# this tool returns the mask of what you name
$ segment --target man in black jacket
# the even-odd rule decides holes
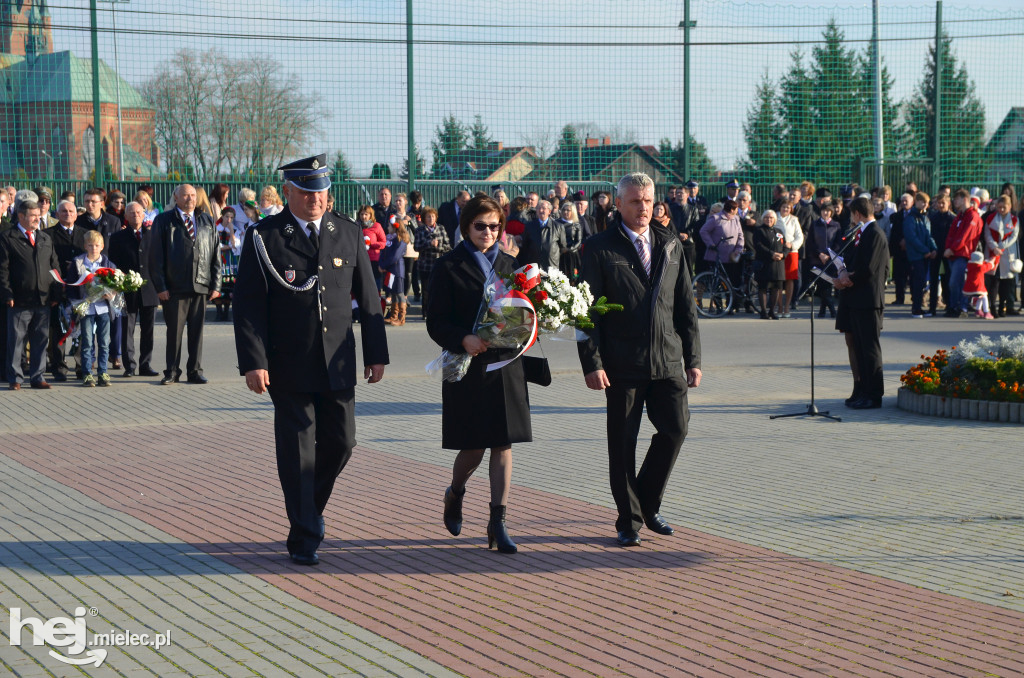
[[[890,215],[890,227],[888,244],[892,262],[892,274],[895,296],[894,305],[901,305],[905,303],[906,290],[909,286],[910,272],[910,266],[906,251],[906,245],[904,235],[904,222],[908,217],[910,211],[913,206],[914,196],[904,193],[900,198],[900,202],[896,211]]]
[[[528,222],[525,226],[519,254],[517,258],[523,264],[537,263],[544,271],[551,269],[558,269],[561,254],[567,251],[568,247],[565,229],[562,225],[551,218],[552,204],[545,200],[540,200],[537,206],[537,218]]]
[[[888,244],[885,235],[874,220],[871,203],[865,198],[856,198],[850,205],[851,220],[855,227],[853,244],[845,254],[846,269],[835,282],[836,289],[840,290],[836,329],[844,333],[854,380],[853,394],[845,403],[853,409],[880,408],[884,390],[883,381],[883,366],[880,341],[884,303],[885,282],[889,258]]]
[[[204,384],[208,381],[203,375],[201,366],[203,329],[205,320],[206,302],[220,296],[221,264],[218,239],[211,216],[195,211],[196,193],[194,186],[178,185],[174,192],[175,207],[158,215],[152,226],[150,271],[154,288],[162,305],[167,331],[167,368],[160,383],[164,385],[178,382],[180,377],[181,344],[184,328],[188,326],[188,342],[187,381],[193,384]]]
[[[69,263],[77,256],[85,252],[84,241],[85,229],[77,225],[76,220],[78,216],[75,206],[72,202],[65,200],[57,205],[57,225],[42,229],[52,240],[59,266],[59,273],[67,276]],[[59,342],[68,328],[62,327],[62,317],[61,304],[66,304],[67,300],[66,290],[61,289],[59,304],[50,308],[49,341],[48,358],[50,374],[55,382],[66,382],[68,369],[65,357],[65,348],[71,341]]]
[[[381,187],[378,192],[378,200],[375,204],[371,206],[374,212],[375,221],[387,232],[390,216],[395,213],[395,209],[391,202],[392,198],[392,194],[389,188],[385,187]]]
[[[352,298],[359,303],[364,378],[371,384],[380,381],[389,358],[378,293],[360,228],[347,217],[325,210],[330,182],[325,154],[283,165],[287,208],[249,228],[244,241],[234,293],[234,326],[239,369],[249,389],[258,394],[269,391],[275,409],[275,435],[278,469],[290,525],[287,546],[292,561],[301,565],[317,565],[316,551],[324,537],[323,513],[336,480],[349,459],[355,442],[354,387],[357,380],[355,342],[352,330]]]
[[[587,341],[579,343],[579,353],[588,388],[606,391],[607,425],[611,490],[618,510],[617,541],[620,546],[640,545],[638,530],[644,525],[659,534],[670,535],[674,529],[660,516],[660,508],[669,477],[686,434],[689,417],[686,389],[698,387],[701,381],[700,342],[696,309],[689,273],[683,262],[681,241],[671,233],[650,227],[654,196],[654,183],[646,174],[627,174],[617,185],[616,206],[621,217],[587,242],[583,251],[583,277],[595,297],[607,296],[609,302],[622,304],[625,310],[598,317]],[[635,470],[637,438],[645,403],[648,416],[656,430],[639,473]]]
[[[77,218],[76,225],[85,230],[95,230],[100,232],[104,239],[104,248],[103,253],[107,254],[110,236],[123,228],[119,218],[114,215],[104,211],[103,192],[97,188],[87,189],[84,196],[83,205],[86,211]]]
[[[61,286],[49,272],[59,266],[50,237],[38,230],[42,211],[34,200],[25,200],[19,203],[17,214],[18,224],[0,235],[0,300],[7,308],[7,334],[10,339],[5,357],[7,378],[11,390],[19,390],[26,377],[22,369],[22,360],[27,342],[30,348],[29,377],[32,388],[45,389],[51,388],[43,378],[48,337],[48,307],[58,302]]]
[[[130,202],[125,209],[126,228],[112,235],[108,248],[111,261],[123,272],[137,272],[145,282],[140,290],[125,294],[125,308],[121,350],[125,371],[123,377],[132,377],[137,373],[143,376],[158,376],[151,366],[154,342],[155,312],[159,300],[149,272],[149,260],[151,245],[151,230],[143,227],[146,212],[139,202]],[[140,349],[138,361],[136,355],[134,333],[137,320],[140,326]]]

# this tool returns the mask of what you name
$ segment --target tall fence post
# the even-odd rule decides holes
[[[414,67],[413,52],[413,25],[412,0],[406,0],[406,47],[407,111],[407,155],[408,161],[407,192],[411,193],[415,188],[416,174],[416,161],[417,157],[415,143],[414,118],[414,92],[413,71]]]
[[[691,4],[690,0],[684,0],[684,82],[683,93],[684,131],[683,146],[684,150],[683,165],[683,181],[691,180],[690,116],[690,75],[691,23],[690,14]]]
[[[943,61],[942,24],[942,0],[937,0],[936,4],[935,55],[934,118],[934,165],[932,187],[933,194],[937,192],[942,179],[941,156],[941,137],[942,125],[941,120],[942,106],[942,79],[944,67]]]
[[[94,186],[102,186],[104,182],[104,165],[102,153],[101,104],[100,97],[99,74],[98,33],[97,10],[97,0],[90,0],[91,44],[92,78],[93,119],[94,137]]]
[[[875,155],[878,160],[874,186],[884,186],[884,149],[882,92],[879,41],[879,0],[873,0],[872,6],[873,10],[872,19],[872,67],[874,79],[874,115]]]

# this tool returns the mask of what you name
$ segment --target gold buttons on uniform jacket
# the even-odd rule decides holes
[[[321,291],[326,291],[326,287],[325,286],[321,286]]]
[[[322,267],[324,266],[320,265],[317,267],[321,270],[324,268]]]
[[[326,334],[327,331],[327,328],[325,327],[324,326],[323,330]]]

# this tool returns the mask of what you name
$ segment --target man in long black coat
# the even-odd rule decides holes
[[[130,377],[139,374],[143,376],[157,376],[151,365],[154,343],[155,313],[159,300],[149,272],[149,261],[151,242],[151,230],[144,227],[145,211],[140,203],[132,202],[125,207],[125,218],[127,227],[111,236],[108,250],[111,261],[122,271],[138,273],[144,280],[143,287],[138,291],[125,294],[125,311],[121,350],[125,371],[123,377]],[[136,324],[140,327],[140,348],[137,359],[134,337]]]
[[[352,297],[359,303],[364,376],[371,384],[381,380],[389,357],[377,290],[360,228],[352,220],[325,209],[330,184],[325,154],[283,166],[287,204],[283,212],[260,221],[246,232],[234,292],[234,328],[239,367],[249,389],[258,394],[268,390],[275,407],[275,436],[278,468],[290,525],[287,548],[294,563],[313,566],[319,561],[316,551],[324,536],[323,513],[337,477],[347,463],[355,443],[354,388],[356,381],[355,340],[352,325]]]
[[[854,242],[845,255],[846,271],[837,280],[835,287],[840,290],[836,328],[845,334],[854,381],[854,390],[846,404],[853,409],[867,409],[880,407],[884,390],[883,381],[883,367],[880,339],[884,301],[885,282],[889,258],[888,244],[884,233],[874,220],[871,204],[866,198],[856,198],[850,205],[851,221],[857,225],[853,235]]]
[[[0,238],[0,301],[7,309],[7,326],[5,330],[9,339],[5,356],[7,379],[12,390],[19,390],[26,377],[22,369],[22,360],[27,342],[30,348],[29,373],[28,377],[32,388],[51,388],[43,378],[48,340],[49,306],[58,303],[61,287],[49,272],[57,268],[58,262],[50,237],[38,230],[41,212],[36,201],[26,200],[20,203],[17,212],[18,224],[4,232]]]
[[[701,379],[701,353],[696,307],[680,241],[675,234],[650,227],[654,195],[654,182],[645,174],[629,174],[618,183],[616,206],[621,217],[586,242],[583,251],[583,277],[595,297],[607,296],[609,302],[622,304],[625,310],[598,317],[587,341],[579,343],[579,354],[588,388],[605,391],[607,402],[607,428],[611,490],[618,510],[617,541],[620,546],[640,545],[639,529],[644,525],[658,534],[671,535],[674,529],[660,516],[660,508],[670,473],[687,432],[688,420],[687,389],[699,386]],[[635,469],[637,438],[645,404],[648,416],[656,430],[639,474]]]

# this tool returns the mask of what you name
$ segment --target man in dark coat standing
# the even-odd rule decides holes
[[[35,201],[24,200],[18,204],[17,215],[18,223],[0,235],[0,300],[7,308],[7,348],[5,357],[7,378],[11,390],[19,390],[26,377],[22,369],[22,360],[27,342],[30,347],[29,378],[32,388],[47,389],[51,387],[44,379],[45,356],[48,342],[49,306],[57,304],[60,296],[61,286],[49,272],[59,266],[50,237],[38,230],[42,212]]]
[[[546,200],[540,200],[537,206],[537,217],[529,221],[525,226],[519,254],[517,258],[521,263],[526,264],[536,263],[545,271],[552,269],[558,269],[561,254],[569,250],[564,227],[552,218],[552,204]]]
[[[883,392],[883,366],[880,342],[884,302],[885,282],[889,258],[888,244],[884,233],[874,220],[871,203],[864,197],[854,199],[850,205],[851,221],[856,229],[853,234],[853,243],[845,255],[846,269],[835,282],[836,289],[840,290],[836,329],[844,333],[854,380],[853,394],[845,403],[853,409],[868,409],[881,407]]]
[[[180,364],[183,333],[187,324],[188,330],[188,360],[186,366],[188,384],[204,384],[209,381],[203,376],[201,364],[203,327],[205,321],[206,301],[219,298],[221,282],[221,260],[219,254],[219,241],[211,216],[195,211],[197,194],[193,186],[185,184],[177,187],[174,192],[175,207],[158,215],[152,225],[150,270],[153,284],[163,308],[163,313],[167,329],[167,368],[160,384],[165,385],[178,382],[181,374]]]
[[[87,230],[75,223],[78,216],[74,203],[64,199],[57,206],[57,225],[42,230],[51,238],[58,261],[59,271],[62,275],[67,274],[69,263],[77,256],[84,253],[84,236]],[[65,347],[72,342],[66,340],[63,344],[59,342],[68,328],[62,326],[62,316],[69,311],[62,311],[60,304],[67,304],[66,290],[61,289],[59,305],[51,307],[50,314],[48,360],[51,374],[54,381],[59,382],[67,381],[68,366],[65,357]]]
[[[275,435],[278,469],[290,525],[287,547],[293,563],[315,566],[319,561],[316,551],[324,537],[323,513],[336,479],[348,461],[355,442],[354,397],[356,366],[351,299],[359,304],[364,376],[371,384],[380,381],[389,358],[379,299],[361,229],[348,218],[326,210],[327,194],[331,184],[325,154],[283,165],[287,206],[281,213],[264,219],[246,232],[234,292],[234,326],[239,368],[248,388],[258,394],[269,391],[275,410]]]
[[[455,236],[456,232],[459,228],[460,218],[462,208],[467,204],[471,197],[468,191],[463,190],[458,192],[454,199],[441,204],[438,209],[438,221],[444,228],[451,243],[455,243]]]
[[[108,246],[109,258],[121,271],[138,273],[144,280],[143,287],[138,291],[125,294],[125,309],[121,351],[125,370],[123,377],[131,377],[137,374],[144,376],[158,376],[151,366],[154,342],[155,313],[159,300],[149,272],[149,260],[151,245],[151,230],[144,227],[145,211],[141,203],[131,202],[125,208],[126,228],[114,234]],[[134,335],[137,322],[140,326],[140,352],[137,360]]]
[[[674,530],[659,514],[667,483],[688,428],[687,389],[699,387],[701,379],[701,354],[696,305],[679,238],[665,230],[650,228],[655,186],[648,175],[637,173],[624,176],[617,186],[616,206],[621,217],[584,244],[583,275],[595,298],[607,296],[609,303],[623,304],[625,310],[598,317],[587,341],[579,343],[579,354],[588,388],[605,391],[607,403],[607,429],[611,490],[618,510],[617,543],[622,546],[640,545],[639,529],[644,525],[658,534],[671,535]],[[648,416],[656,430],[639,474],[635,469],[637,439],[645,404]]]

